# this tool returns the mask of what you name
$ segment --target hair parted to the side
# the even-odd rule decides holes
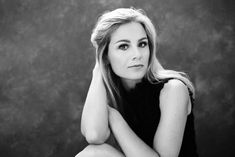
[[[185,83],[194,97],[194,87],[190,81],[187,77],[185,73],[171,70],[167,70],[163,68],[156,57],[156,48],[158,43],[158,39],[154,25],[143,10],[132,8],[122,8],[116,9],[112,11],[107,11],[99,17],[95,27],[94,28],[91,37],[91,41],[96,50],[96,59],[99,63],[101,72],[103,77],[103,80],[107,90],[107,93],[113,106],[118,108],[118,104],[117,106],[119,92],[115,77],[107,58],[108,52],[108,47],[112,33],[122,25],[128,23],[132,22],[136,22],[141,24],[145,30],[147,35],[149,45],[150,53],[149,63],[147,72],[145,76],[148,80],[152,83],[171,78],[175,78],[180,80]]]

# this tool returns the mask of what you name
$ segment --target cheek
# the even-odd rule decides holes
[[[120,60],[118,58],[114,58],[114,57],[110,59],[109,60],[112,70],[116,73],[118,71],[119,71],[121,64]]]
[[[122,74],[126,72],[125,69],[125,59],[120,57],[121,56],[110,56],[109,59],[110,65],[114,73],[119,76],[120,76],[124,75]]]
[[[108,57],[108,61],[113,71],[115,72],[116,68],[117,70],[117,65],[118,61],[117,56],[116,58],[113,54],[109,54]]]

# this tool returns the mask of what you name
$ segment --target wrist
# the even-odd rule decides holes
[[[97,67],[96,66],[93,70],[92,75],[92,80],[95,80],[99,82],[102,81],[103,77],[102,79],[102,75],[100,69]]]
[[[116,126],[118,125],[122,122],[122,118],[123,119],[121,115],[117,110],[110,107],[109,108],[109,121],[111,126]]]
[[[97,60],[96,63],[93,69],[93,75],[100,74],[101,74],[100,66]]]

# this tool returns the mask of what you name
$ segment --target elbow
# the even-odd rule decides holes
[[[110,134],[110,132],[108,129],[107,133],[100,133],[96,131],[92,131],[86,132],[85,136],[86,140],[89,144],[103,144],[108,138]]]
[[[86,133],[85,139],[86,137],[86,141],[90,144],[101,144],[105,142],[105,139],[97,133],[95,132],[91,132],[87,134]]]

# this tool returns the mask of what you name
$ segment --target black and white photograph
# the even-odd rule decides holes
[[[0,0],[0,157],[235,157],[235,151],[235,46],[235,2],[231,0],[83,0]]]

